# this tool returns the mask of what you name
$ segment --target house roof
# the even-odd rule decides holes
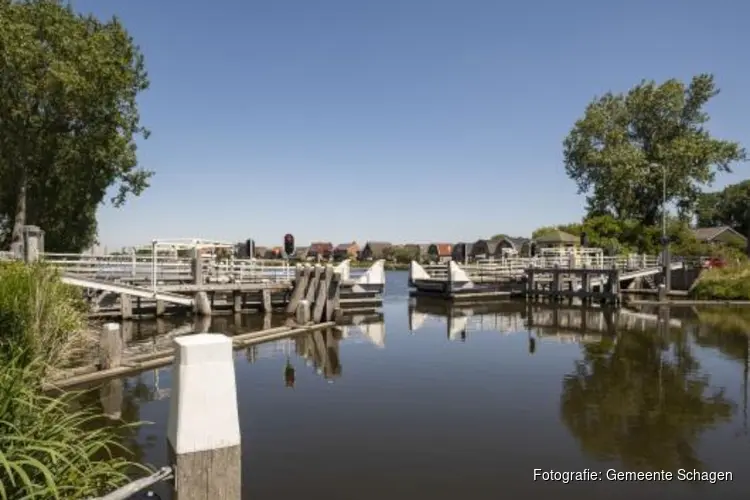
[[[337,245],[334,250],[343,251],[348,251],[350,248],[358,246],[356,242],[351,242],[349,243],[342,243]]]
[[[298,247],[295,249],[294,256],[297,257],[304,257],[308,254],[309,248],[307,247]]]
[[[576,243],[580,241],[578,237],[560,230],[554,230],[535,239],[536,243]]]
[[[388,242],[384,242],[370,241],[372,242],[367,242],[366,246],[370,248],[371,251],[379,250],[383,250],[384,249],[392,246],[392,244]]]
[[[530,238],[516,237],[506,237],[508,238],[504,238],[506,242],[507,240],[512,245],[514,249],[518,251],[522,248],[524,244],[530,242]]]
[[[697,228],[693,230],[694,237],[701,241],[710,241],[714,239],[724,232],[728,231],[737,237],[746,240],[746,237],[738,232],[732,228],[728,226],[716,226],[718,227]]]
[[[452,244],[448,243],[435,243],[429,246],[431,250],[434,246],[438,256],[450,256],[452,253]]]
[[[502,239],[480,239],[474,242],[471,246],[471,253],[475,254],[479,252],[483,252],[486,248],[486,253],[490,254],[494,254],[498,245],[504,240]]]
[[[320,253],[327,252],[333,250],[333,244],[330,242],[312,242],[308,250],[316,253]]]

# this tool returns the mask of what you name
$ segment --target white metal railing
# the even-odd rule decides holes
[[[79,277],[106,280],[132,282],[147,282],[153,285],[161,283],[176,282],[188,283],[194,281],[193,259],[164,255],[157,255],[155,260],[149,255],[112,255],[96,256],[76,254],[44,253],[39,256],[46,262],[60,269],[63,273]],[[283,282],[293,280],[296,266],[283,259],[242,259],[230,258],[222,261],[211,257],[202,257],[200,261],[204,281],[211,283],[250,282]],[[367,269],[351,268],[350,279],[355,279]]]
[[[518,257],[513,257],[502,259],[484,259],[468,264],[459,264],[459,266],[473,278],[477,278],[481,281],[482,277],[520,276],[529,268],[533,267],[540,268],[579,268],[583,267],[606,270],[616,268],[622,271],[631,271],[656,267],[660,266],[660,260],[658,256],[638,255],[608,256],[598,255],[572,254],[570,255],[547,255],[528,258]],[[443,278],[447,276],[448,268],[447,264],[424,265],[425,270],[434,278]]]

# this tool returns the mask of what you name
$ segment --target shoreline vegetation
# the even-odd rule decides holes
[[[737,265],[731,265],[725,268],[707,269],[703,271],[694,284],[689,292],[690,297],[700,300],[750,300],[750,264],[745,262]]]
[[[69,360],[82,350],[93,348],[94,342],[87,330],[86,312],[80,291],[61,282],[57,270],[43,264],[28,265],[18,262],[2,262],[0,267],[0,389],[0,489],[0,498],[54,498],[77,499],[99,497],[128,482],[132,476],[145,473],[148,468],[129,459],[130,452],[120,445],[118,436],[122,429],[141,424],[123,424],[90,428],[101,415],[90,410],[76,408],[79,393],[71,392],[50,396],[43,392],[43,383],[64,367]]]

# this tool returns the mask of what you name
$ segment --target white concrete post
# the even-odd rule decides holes
[[[172,374],[172,385],[167,434],[171,462],[175,470],[174,491],[176,500],[241,500],[241,442],[232,343],[231,339],[225,335],[205,333],[179,337],[175,339],[175,357]]]

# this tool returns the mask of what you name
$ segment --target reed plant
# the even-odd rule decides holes
[[[42,376],[46,376],[60,367],[78,351],[90,345],[91,340],[87,334],[85,309],[80,290],[64,284],[55,268],[40,263],[29,266],[19,262],[0,263],[0,364],[20,357],[20,363],[30,364],[32,360]]]
[[[46,395],[42,389],[43,382],[73,354],[88,343],[84,305],[79,292],[63,284],[55,270],[42,264],[28,266],[21,263],[1,263],[0,268],[0,500],[41,499],[77,499],[90,498],[105,494],[127,482],[135,468],[146,469],[122,457],[129,453],[118,453],[120,425],[96,425],[101,416],[91,409],[75,409],[74,401],[80,394],[70,392],[55,396]]]

